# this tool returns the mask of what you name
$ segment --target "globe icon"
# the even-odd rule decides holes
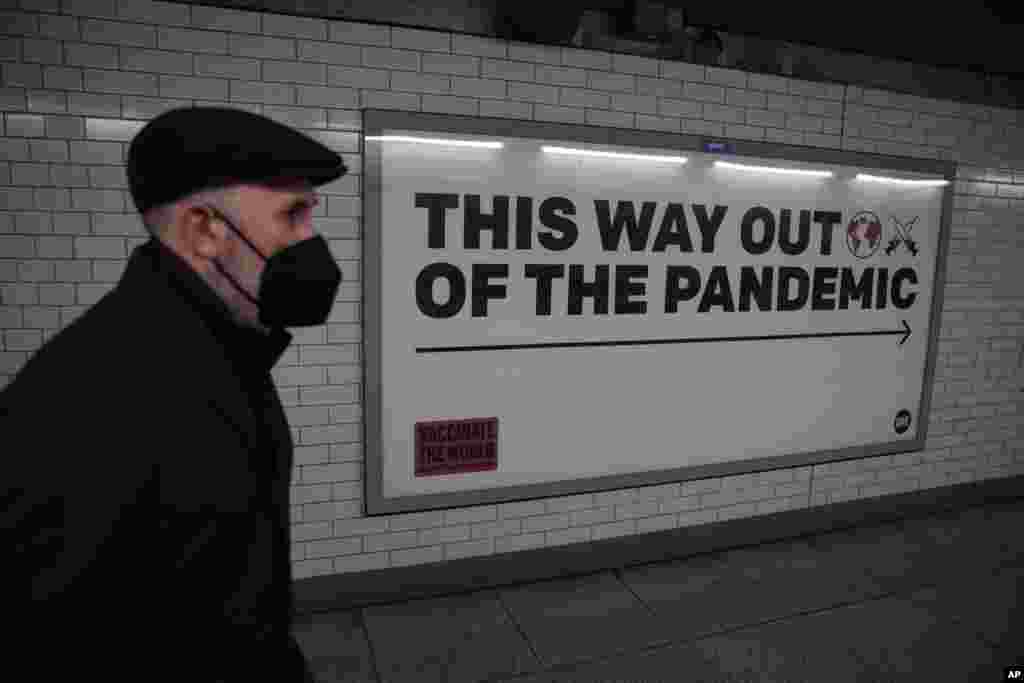
[[[850,253],[859,259],[865,259],[875,254],[881,244],[882,228],[880,220],[875,213],[868,211],[860,211],[854,215],[848,223],[846,235],[847,243]]]

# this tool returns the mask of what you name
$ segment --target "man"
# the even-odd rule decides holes
[[[323,238],[312,231],[313,188],[347,172],[339,155],[299,132],[244,110],[196,107],[172,110],[151,120],[131,142],[127,161],[130,192],[152,239],[134,250],[117,287],[40,349],[0,395],[0,518],[5,550],[5,618],[17,634],[5,643],[4,666],[29,680],[313,681],[291,632],[289,494],[292,454],[290,432],[269,371],[292,340],[285,327],[324,324],[342,276]]]

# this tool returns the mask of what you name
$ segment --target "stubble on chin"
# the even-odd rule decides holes
[[[225,305],[233,322],[239,326],[258,330],[264,333],[270,333],[269,329],[259,321],[259,312],[258,307],[246,298],[215,268],[210,268],[200,275],[214,291]]]

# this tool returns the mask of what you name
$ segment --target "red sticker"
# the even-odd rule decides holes
[[[420,422],[415,423],[415,475],[418,477],[497,470],[498,417]]]

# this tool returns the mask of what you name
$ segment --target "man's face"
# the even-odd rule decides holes
[[[312,213],[319,200],[308,183],[283,181],[270,185],[240,185],[234,188],[234,200],[224,213],[239,231],[268,259],[290,245],[314,237]],[[259,286],[266,264],[256,252],[228,228],[219,255],[222,264],[254,298],[259,298]],[[227,282],[222,282],[217,288],[243,322],[253,325],[258,324],[259,308]]]
[[[283,181],[274,185],[239,185],[236,189],[235,214],[231,217],[241,224],[240,228],[264,255],[268,257],[291,244],[313,237],[312,210],[320,202],[308,183]]]

